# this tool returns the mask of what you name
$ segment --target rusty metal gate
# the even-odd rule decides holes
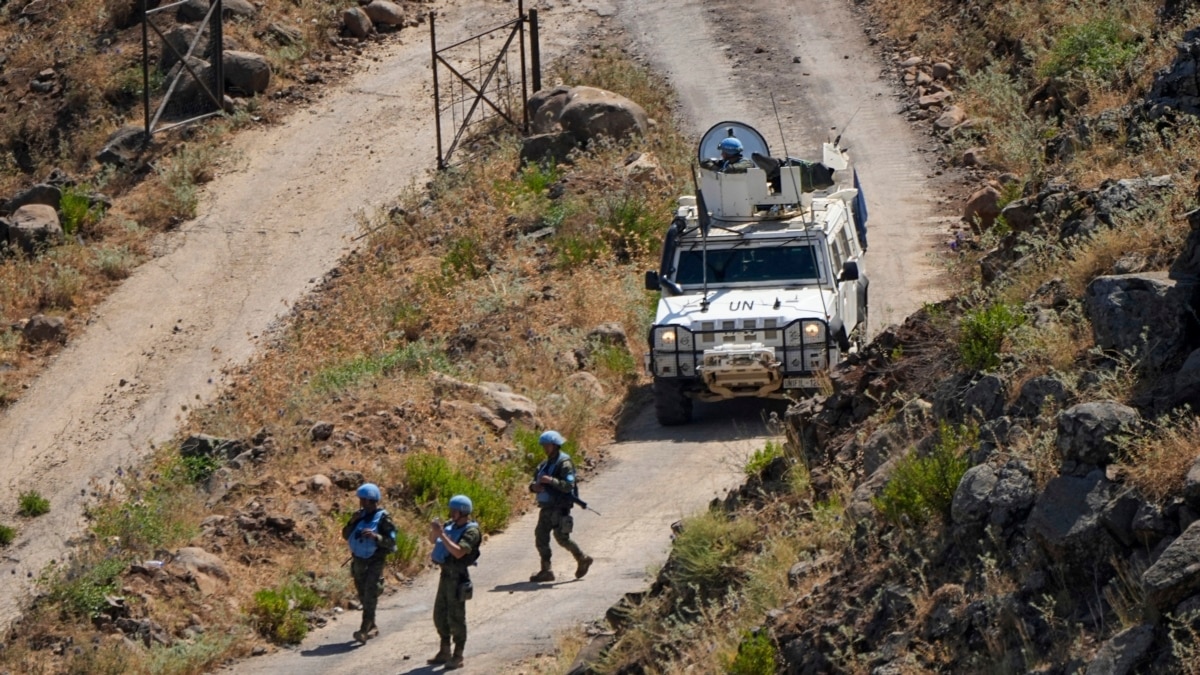
[[[223,0],[213,0],[203,15],[189,13],[196,6],[182,0],[151,8],[149,0],[141,0],[142,14],[142,37],[143,101],[145,134],[144,138],[148,143],[152,134],[223,113],[224,87],[223,56]],[[160,59],[151,59],[150,30],[157,35],[162,48]],[[175,9],[175,16],[168,18],[164,13]],[[157,106],[152,115],[151,103],[156,97]],[[160,27],[169,25],[166,32]]]
[[[518,0],[517,19],[446,47],[438,48],[434,13],[429,14],[437,144],[437,164],[439,169],[447,169],[455,152],[502,126],[509,125],[527,133],[529,124],[526,102],[529,96],[531,83],[534,93],[541,88],[537,9],[530,9],[526,14],[523,0]],[[503,35],[507,34],[498,51],[485,50],[485,41]]]

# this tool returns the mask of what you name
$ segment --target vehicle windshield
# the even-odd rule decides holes
[[[812,245],[794,245],[796,246],[719,249],[709,249],[707,254],[708,282],[718,284],[733,283],[789,282],[814,281],[817,277],[817,253]],[[704,255],[700,249],[680,251],[675,280],[678,285],[696,285],[704,283],[703,266]]]

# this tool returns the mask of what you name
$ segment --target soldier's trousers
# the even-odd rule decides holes
[[[577,562],[585,556],[580,547],[570,537],[573,527],[573,519],[569,510],[547,507],[540,510],[538,521],[535,530],[535,547],[539,554],[544,569],[548,569],[549,562],[551,558],[550,537],[552,532],[556,542],[570,553]]]
[[[385,560],[381,558],[365,559],[354,557],[351,563],[351,571],[357,595],[362,607],[362,617],[361,630],[365,631],[375,626],[375,618],[377,603],[383,587],[383,572]]]
[[[433,620],[441,641],[453,640],[456,646],[464,646],[467,635],[466,614],[466,601],[462,596],[460,590],[460,584],[463,580],[459,572],[443,569],[439,582],[433,613]]]

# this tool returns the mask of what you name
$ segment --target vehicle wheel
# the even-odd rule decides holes
[[[673,426],[685,424],[690,420],[692,409],[692,400],[684,395],[680,384],[669,380],[658,379],[654,380],[654,400],[656,417],[661,426]]]
[[[864,303],[861,322],[854,329],[851,336],[852,350],[853,353],[863,353],[869,341],[869,307],[866,303],[866,296],[864,293]]]

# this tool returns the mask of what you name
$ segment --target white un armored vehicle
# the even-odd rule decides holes
[[[666,233],[660,270],[646,272],[646,289],[662,291],[654,324],[650,330],[647,368],[653,377],[656,415],[662,425],[684,424],[690,419],[693,400],[716,401],[740,397],[780,398],[814,393],[847,352],[866,336],[868,281],[863,261],[866,245],[866,211],[863,196],[845,153],[834,144],[825,143],[821,163],[772,157],[764,137],[751,127],[740,122],[721,122],[704,134],[698,148],[698,184],[695,196],[681,196],[676,214]],[[737,146],[727,138],[739,140],[745,160],[737,168],[721,170],[719,147]]]

